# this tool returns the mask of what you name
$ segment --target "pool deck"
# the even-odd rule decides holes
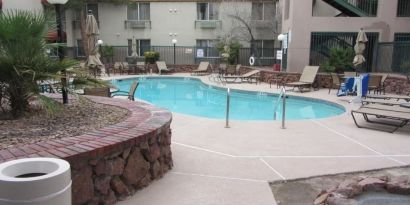
[[[410,164],[410,125],[400,129],[393,134],[367,129],[356,128],[349,111],[360,105],[347,103],[352,97],[336,97],[334,89],[330,95],[327,88],[322,90],[303,93],[289,91],[289,95],[305,96],[327,100],[345,106],[347,112],[339,116],[324,119],[287,121],[285,129],[280,129],[280,121],[230,121],[230,128],[224,128],[225,120],[217,120],[173,113],[172,132],[172,148],[174,163],[174,168],[160,180],[156,181],[127,200],[117,203],[121,205],[134,205],[138,204],[149,205],[215,205],[276,205],[275,200],[268,183],[277,180],[285,180],[337,173],[367,170],[406,165]],[[275,93],[279,92],[274,84],[270,89],[268,84],[230,84],[226,86],[210,81],[208,76],[200,77],[205,83],[225,87]],[[177,76],[188,76],[182,73]]]

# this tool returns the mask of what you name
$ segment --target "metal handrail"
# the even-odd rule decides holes
[[[277,116],[277,108],[278,110],[280,100],[282,99],[282,124],[281,128],[284,129],[285,129],[285,125],[286,107],[286,91],[284,87],[282,87],[280,93],[276,102],[274,105],[274,120],[276,120]]]
[[[227,98],[226,113],[226,123],[225,128],[230,128],[229,123],[229,119],[230,103],[230,88],[228,88],[227,91]]]

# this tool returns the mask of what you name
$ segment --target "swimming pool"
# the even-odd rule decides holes
[[[135,97],[149,102],[160,107],[166,108],[173,112],[216,119],[224,119],[226,114],[226,98],[227,94],[226,89],[216,87],[204,84],[198,79],[186,77],[141,77],[132,79],[114,80],[110,82],[123,91],[128,91],[132,82],[136,79],[140,83],[136,92]],[[273,120],[274,111],[274,103],[277,101],[278,95],[259,92],[255,92],[235,90],[231,90],[230,119],[239,120]],[[339,115],[345,112],[344,108],[336,104],[321,100],[301,97],[290,96],[287,98],[286,117],[287,120],[312,119],[324,118]],[[280,120],[282,115],[282,109],[280,105],[278,109],[277,119]]]

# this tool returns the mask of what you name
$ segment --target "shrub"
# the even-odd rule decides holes
[[[153,51],[146,51],[145,53],[144,51],[145,62],[148,63],[154,63],[159,60],[160,55],[159,52]]]
[[[353,59],[355,54],[353,49],[351,48],[334,47],[330,49],[330,53],[329,60],[325,63],[321,65],[322,69],[323,69],[327,72],[331,72],[342,73],[347,70],[351,69],[353,66]]]

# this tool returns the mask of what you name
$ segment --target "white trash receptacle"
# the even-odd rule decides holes
[[[68,162],[64,160],[52,158],[27,158],[10,161],[0,164],[0,205],[59,205],[71,205],[71,177],[70,166]]]

